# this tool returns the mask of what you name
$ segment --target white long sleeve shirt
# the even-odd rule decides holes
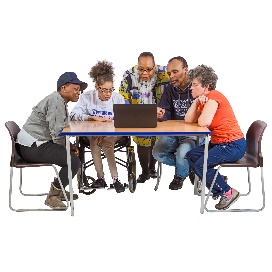
[[[113,92],[111,98],[107,101],[101,101],[98,96],[98,91],[96,90],[85,91],[82,95],[81,93],[78,103],[75,106],[71,112],[70,117],[71,120],[82,121],[86,121],[88,120],[88,116],[109,117],[113,120],[114,118],[113,108],[113,104],[125,104],[125,101],[122,95],[118,94],[120,93]]]

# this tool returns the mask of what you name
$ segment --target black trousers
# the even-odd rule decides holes
[[[18,154],[22,157],[21,158],[27,162],[47,163],[51,163],[57,165],[61,167],[59,174],[61,181],[65,188],[69,183],[68,175],[67,154],[65,147],[55,143],[49,141],[37,147],[35,142],[31,147],[24,146],[19,144],[16,144]],[[73,153],[71,153],[71,160],[72,178],[76,175],[78,170],[80,166],[80,161],[78,157]],[[58,179],[54,184],[56,187],[60,188]]]

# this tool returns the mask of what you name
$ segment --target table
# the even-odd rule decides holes
[[[170,120],[162,122],[158,122],[156,128],[114,128],[114,122],[82,121],[71,121],[69,126],[63,129],[63,131],[59,134],[66,137],[67,160],[68,166],[69,189],[70,195],[70,199],[71,215],[74,216],[74,209],[72,181],[71,163],[70,150],[70,144],[69,137],[74,136],[134,136],[180,136],[184,135],[205,136],[204,162],[203,169],[203,176],[201,192],[201,202],[200,213],[204,213],[205,190],[206,182],[207,161],[208,153],[208,147],[209,137],[210,131],[205,127],[201,127],[196,123],[192,124],[186,123],[182,120]]]

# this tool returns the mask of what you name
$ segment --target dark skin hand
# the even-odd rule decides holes
[[[70,151],[72,152],[77,156],[79,156],[79,150],[78,149],[74,144],[70,143]]]
[[[98,137],[97,138],[97,144],[98,146],[102,146],[102,142],[105,136],[100,136]]]

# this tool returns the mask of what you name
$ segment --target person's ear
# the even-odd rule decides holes
[[[98,90],[98,85],[99,84],[95,83],[95,89]]]
[[[66,85],[63,85],[62,88],[63,91],[66,92]]]
[[[62,85],[60,88],[60,92],[61,92],[65,89],[65,85]]]

